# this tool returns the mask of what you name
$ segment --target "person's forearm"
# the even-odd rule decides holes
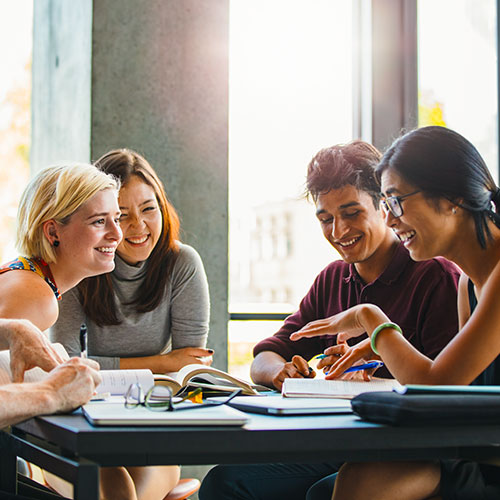
[[[46,388],[43,383],[24,383],[20,384],[10,384],[0,387],[0,429],[38,415],[55,413],[58,409],[57,395],[52,391]]]
[[[120,358],[120,369],[150,369],[154,373],[162,373],[170,371],[175,371],[175,369],[170,369],[168,361],[164,355],[152,355],[154,356],[134,357],[124,357]]]
[[[283,357],[276,353],[271,351],[263,351],[256,356],[252,363],[250,371],[251,377],[254,383],[264,385],[270,387],[274,387],[273,380],[275,376],[283,367],[286,361]]]
[[[430,369],[433,362],[421,353],[404,338],[404,335],[391,328],[387,328],[379,332],[375,340],[376,349],[387,367],[395,378],[401,383],[433,383],[432,379],[428,378]],[[359,317],[361,322],[366,329],[371,341],[372,332],[380,325],[390,321],[388,317],[379,309],[375,306],[367,305],[360,310]]]

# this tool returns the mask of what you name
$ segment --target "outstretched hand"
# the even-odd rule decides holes
[[[358,305],[335,315],[322,319],[310,322],[301,329],[291,334],[290,339],[294,341],[304,338],[326,335],[330,335],[343,334],[342,343],[349,338],[358,336],[365,332],[365,329],[358,319],[358,313],[362,306]]]

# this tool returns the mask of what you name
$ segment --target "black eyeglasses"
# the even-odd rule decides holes
[[[408,194],[399,196],[391,196],[381,200],[380,203],[382,207],[386,213],[391,212],[392,215],[397,218],[401,217],[403,214],[403,209],[401,203],[402,201],[411,196],[420,192],[421,191],[417,190]]]
[[[186,400],[195,396],[201,393],[203,389],[199,388],[185,394],[179,401],[174,402],[174,398],[171,390],[168,386],[160,385],[154,385],[144,394],[142,387],[138,382],[130,385],[124,397],[125,398],[124,405],[126,409],[133,409],[139,406],[145,406],[148,410],[160,412],[163,411],[173,411],[203,408],[222,405],[227,403],[243,391],[238,389],[230,393],[226,398],[215,401],[210,400],[202,403],[197,403],[187,402]]]

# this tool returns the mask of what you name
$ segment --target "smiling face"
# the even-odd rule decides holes
[[[134,174],[127,183],[120,189],[119,198],[119,205],[122,213],[120,223],[123,233],[123,239],[117,250],[119,256],[126,262],[133,265],[146,260],[150,255],[157,243],[162,231],[162,216],[154,189]]]
[[[411,257],[415,260],[425,260],[437,256],[449,256],[455,241],[456,224],[459,218],[453,211],[455,205],[446,199],[431,200],[424,197],[424,193],[420,192],[400,202],[404,213],[401,217],[396,218],[390,212],[386,214],[386,224],[393,229],[410,253]],[[418,190],[414,185],[408,183],[400,176],[389,168],[382,173],[381,182],[381,189],[384,196],[402,196]]]
[[[324,236],[339,253],[344,261],[348,263],[355,263],[358,270],[362,264],[374,265],[374,267],[385,266],[385,256],[389,247],[394,243],[394,237],[385,225],[381,211],[376,210],[371,196],[364,191],[359,190],[350,184],[341,188],[331,190],[324,194],[320,194],[316,201],[316,215],[320,222]],[[383,269],[375,269],[375,273],[380,274]],[[382,253],[384,258],[380,259]]]
[[[114,255],[122,236],[119,221],[120,212],[118,206],[116,191],[112,189],[106,189],[99,192],[83,204],[69,219],[65,224],[59,224],[52,221],[48,222],[48,233],[60,242],[57,248],[57,262],[54,267],[67,267],[67,272],[72,274],[79,273],[79,279],[110,272],[114,269]]]

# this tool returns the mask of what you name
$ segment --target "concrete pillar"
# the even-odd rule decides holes
[[[137,150],[149,160],[164,182],[170,199],[180,213],[183,231],[183,241],[194,246],[203,258],[209,281],[211,298],[211,319],[209,345],[216,350],[214,366],[227,368],[227,217],[228,43],[229,0],[97,0],[37,0],[34,4],[34,28],[32,165],[34,169],[62,160],[88,161],[113,148],[128,147]]]

